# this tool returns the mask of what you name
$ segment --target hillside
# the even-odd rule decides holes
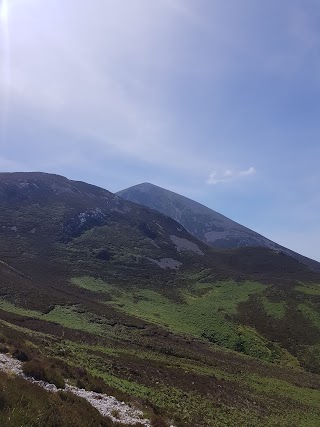
[[[182,225],[194,236],[200,240],[215,248],[220,248],[224,249],[242,247],[262,247],[280,251],[290,256],[307,265],[316,271],[320,271],[320,263],[303,256],[290,250],[237,223],[215,211],[199,203],[180,195],[149,183],[142,183],[116,193],[124,199],[143,205],[160,212],[174,219]]]
[[[103,189],[81,182],[72,181],[60,176],[41,173],[0,174],[0,351],[19,357],[32,373],[60,384],[66,379],[79,387],[110,394],[142,410],[155,426],[173,425],[177,427],[206,426],[316,426],[320,415],[320,313],[320,274],[286,254],[267,248],[255,247],[215,250],[193,236],[175,220],[156,211],[123,199]],[[1,373],[0,400],[0,421],[9,427],[18,427],[28,415],[30,425],[41,426],[67,425],[65,398],[46,398],[43,390],[38,392],[39,399],[44,402],[47,415],[32,418],[37,406],[31,397],[35,386]],[[27,403],[22,403],[20,389],[30,390]],[[97,425],[113,425],[111,420],[103,421],[96,413]],[[73,412],[82,403],[73,397]],[[59,419],[54,419],[52,408],[59,410]],[[85,425],[86,419],[80,420],[75,425]]]

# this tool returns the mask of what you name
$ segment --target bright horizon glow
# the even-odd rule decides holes
[[[4,22],[6,24],[8,22],[9,14],[9,5],[8,1],[10,0],[2,0],[1,4],[0,13],[0,20]]]

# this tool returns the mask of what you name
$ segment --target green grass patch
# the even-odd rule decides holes
[[[137,354],[143,367],[149,357],[153,360],[163,360],[165,367],[174,366],[183,373],[190,372],[203,376],[203,382],[207,376],[213,376],[224,381],[234,381],[236,387],[240,384],[244,385],[243,392],[246,396],[246,406],[235,400],[232,405],[228,406],[209,395],[205,396],[195,391],[188,391],[164,384],[144,385],[131,380],[117,377],[114,372],[112,366],[105,357],[96,356],[92,351],[96,351],[97,347],[80,348],[73,343],[68,344],[69,351],[66,351],[66,357],[70,363],[77,363],[86,368],[91,374],[99,376],[110,386],[115,388],[126,394],[150,402],[157,407],[174,414],[181,420],[184,426],[190,425],[219,427],[236,425],[264,427],[273,427],[277,425],[289,427],[294,425],[316,427],[316,421],[320,415],[319,406],[320,391],[299,387],[278,379],[255,375],[249,375],[242,373],[235,375],[220,371],[213,367],[169,356],[145,355]],[[262,416],[260,411],[260,404],[267,405],[268,409]],[[304,404],[306,411],[300,409],[297,405]],[[120,353],[127,351],[123,349]]]
[[[45,314],[40,312],[23,308],[4,300],[0,300],[0,308],[5,311],[27,317],[34,318],[50,322],[54,322],[66,327],[73,329],[100,335],[104,334],[108,325],[104,324],[103,319],[100,318],[76,306],[55,306],[50,312]]]
[[[297,386],[286,381],[267,376],[267,369],[272,374],[272,366],[266,363],[262,364],[263,375],[247,372],[238,355],[234,361],[239,369],[232,373],[218,368],[208,360],[204,362],[174,356],[136,348],[119,343],[119,347],[88,344],[59,340],[48,343],[43,349],[44,353],[54,356],[75,367],[82,367],[95,377],[101,377],[109,387],[123,393],[129,401],[138,401],[145,405],[151,405],[172,418],[174,425],[180,426],[219,427],[239,425],[243,426],[268,427],[280,426],[289,427],[295,426],[316,427],[320,414],[319,405],[320,391]],[[200,376],[203,383],[213,378],[219,382],[205,393],[194,389],[182,380],[184,377],[191,382]],[[150,376],[130,377],[130,362],[136,358],[138,362],[132,366],[141,366],[142,373],[148,365],[152,370]],[[253,328],[239,327],[238,332],[244,334],[249,340],[262,339]],[[162,380],[152,378],[152,372],[160,371],[166,372]],[[58,319],[63,313],[57,306],[57,311],[51,314]],[[169,377],[172,372],[178,380],[172,385]],[[234,383],[235,395],[229,395],[232,388]],[[240,386],[241,394],[236,393]],[[189,377],[190,372],[193,376]]]
[[[92,314],[88,313],[81,309],[77,307],[73,306],[57,306],[47,314],[42,315],[41,319],[52,322],[55,322],[61,325],[69,328],[83,331],[99,335],[103,334],[105,327],[103,324],[98,323],[100,319]]]
[[[296,386],[285,381],[275,378],[271,378],[263,377],[255,375],[249,375],[244,379],[248,386],[255,388],[255,390],[270,394],[271,395],[276,395],[285,399],[290,398],[295,401],[305,405],[313,407],[320,412],[320,390]]]
[[[286,314],[286,306],[284,302],[274,302],[270,301],[267,297],[262,297],[261,300],[264,309],[267,315],[272,317],[276,319],[280,319],[280,320],[284,318]]]
[[[113,301],[107,301],[107,304],[112,304],[126,313],[168,328],[174,332],[191,335],[203,338],[213,343],[267,360],[272,360],[273,356],[268,346],[268,342],[251,328],[239,328],[236,322],[237,309],[239,302],[247,301],[251,294],[261,294],[266,287],[258,283],[250,282],[239,283],[232,281],[226,281],[215,283],[197,283],[187,290],[180,290],[181,303],[173,301],[160,293],[149,289],[140,289],[128,290],[116,288],[109,284],[105,284],[102,280],[85,277],[72,279],[72,284],[97,292],[104,290],[111,293]]]
[[[0,300],[0,309],[12,313],[22,316],[37,318],[43,314],[37,311],[26,309],[22,307],[17,306],[5,300]]]
[[[262,285],[256,283],[246,282],[241,284],[233,282],[223,282],[216,284],[212,284],[206,283],[196,284],[191,291],[181,291],[183,303],[176,303],[155,291],[146,289],[138,289],[134,291],[127,291],[118,296],[114,296],[113,303],[128,313],[144,319],[167,327],[176,332],[190,334],[195,336],[208,338],[213,342],[229,347],[233,347],[233,341],[237,340],[238,333],[232,318],[237,312],[237,306],[239,302],[246,301],[251,294],[258,293],[264,289]]]
[[[309,295],[313,295],[320,296],[320,284],[301,284],[303,285],[296,286],[294,289],[305,294]]]
[[[320,329],[320,316],[319,312],[317,312],[315,308],[314,308],[310,305],[306,303],[304,303],[298,305],[298,310],[300,310],[306,318],[308,318],[314,326]]]
[[[114,286],[108,284],[100,279],[96,279],[89,276],[83,276],[85,277],[77,278],[73,278],[71,279],[71,283],[79,287],[89,290],[93,292],[104,293],[108,293],[113,290],[114,290]]]

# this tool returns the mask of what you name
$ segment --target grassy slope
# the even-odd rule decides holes
[[[300,347],[292,344],[289,338],[297,332],[289,325],[293,314],[301,317],[300,324],[310,326],[305,338],[310,346],[317,345],[320,327],[316,303],[312,303],[309,298],[303,303],[299,292],[293,292],[288,304],[286,295],[282,297],[270,286],[264,286],[255,282],[242,282],[226,281],[210,283],[198,281],[192,286],[182,288],[175,293],[179,295],[178,300],[168,298],[159,291],[134,287],[125,289],[90,277],[82,277],[72,279],[73,284],[97,294],[102,301],[107,294],[106,304],[114,306],[129,314],[168,328],[172,332],[192,335],[198,338],[203,338],[218,345],[269,361],[296,366],[300,364],[296,357],[300,357],[300,363],[305,364],[303,353]],[[281,324],[283,329],[278,333],[279,341],[275,343],[271,336],[266,335],[263,327],[266,323],[276,328]],[[260,309],[253,320],[246,315],[252,311],[252,307]],[[282,341],[281,331],[286,331],[286,341]],[[320,368],[315,361],[313,371]]]
[[[71,394],[53,393],[48,393],[39,387],[28,382],[22,379],[9,376],[4,373],[0,372],[0,425],[7,427],[22,427],[20,426],[45,427],[61,426],[68,427],[112,427],[114,424],[103,417],[86,401]]]
[[[2,321],[0,328],[3,333],[1,341],[12,350],[16,347],[20,347],[32,357],[54,357],[59,368],[59,359],[76,369],[80,366],[92,375],[102,378],[109,392],[127,401],[134,401],[148,412],[155,408],[157,412],[169,418],[174,418],[177,426],[229,426],[238,425],[271,426],[316,426],[320,411],[320,378],[306,373],[300,370],[279,367],[230,352],[224,352],[213,346],[193,340],[185,340],[176,336],[163,338],[160,330],[143,330],[129,334],[119,328],[114,337],[106,330],[94,345],[89,335],[83,336],[81,341],[57,337],[53,332],[45,334],[17,326],[22,323],[16,318],[8,322]],[[32,402],[19,410],[21,414],[19,420],[34,407]],[[7,305],[6,310],[19,310]],[[72,330],[65,328],[66,337]],[[87,318],[87,325],[92,324],[92,319]],[[12,427],[19,426],[18,422],[12,422]]]
[[[271,343],[251,327],[237,323],[238,305],[248,303],[253,296],[261,299],[261,307],[267,304],[266,315],[273,315],[277,322],[283,315],[283,306],[271,301],[265,286],[253,282],[237,283],[233,282],[201,283],[183,291],[179,302],[173,301],[154,291],[133,289],[124,290],[89,277],[73,278],[73,284],[86,289],[101,300],[105,295],[104,312],[99,315],[83,305],[57,306],[47,313],[16,306],[3,300],[0,305],[1,322],[0,327],[5,337],[2,341],[7,342],[15,334],[14,345],[41,357],[53,357],[75,367],[81,366],[94,376],[102,379],[109,392],[127,401],[134,401],[147,411],[160,412],[164,418],[174,418],[176,426],[231,426],[235,425],[274,426],[316,426],[320,415],[320,377],[305,373],[301,368],[295,368],[296,360],[278,348],[272,347]],[[252,351],[262,359],[277,361],[290,367],[279,366],[230,351],[223,351],[214,345],[197,339],[203,335],[203,330],[210,334],[205,338],[216,337],[223,340],[222,344],[232,348],[239,337],[244,347],[240,351]],[[143,323],[138,327],[132,323],[110,322],[108,314],[112,305],[152,323]],[[164,329],[156,325],[166,325]]]
[[[319,277],[288,257],[271,251],[248,248],[234,251],[216,252],[197,242],[206,255],[200,256],[190,252],[178,252],[169,235],[175,234],[192,241],[192,237],[170,220],[140,207],[118,201],[111,194],[85,184],[71,183],[73,190],[63,187],[70,184],[59,178],[56,184],[64,191],[52,192],[52,177],[40,178],[36,175],[35,184],[22,189],[14,184],[0,188],[1,207],[0,230],[1,235],[0,262],[0,319],[6,342],[16,335],[16,340],[8,347],[23,347],[39,358],[53,357],[74,367],[86,367],[88,374],[101,377],[107,390],[128,401],[135,399],[146,410],[174,418],[177,426],[263,425],[312,426],[319,415],[319,377],[303,372],[302,367],[314,373],[320,373],[319,286]],[[103,223],[82,229],[79,215],[98,206],[107,215]],[[162,270],[146,259],[168,257],[183,262],[179,271]]]

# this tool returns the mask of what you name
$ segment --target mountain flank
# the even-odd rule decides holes
[[[157,186],[149,183],[142,183],[116,193],[124,199],[143,205],[160,212],[174,219],[186,228],[187,231],[198,239],[215,248],[225,249],[243,247],[262,247],[276,250],[293,257],[316,271],[320,271],[320,263],[297,253],[278,244],[255,232],[237,223],[217,212],[199,203],[188,198]]]
[[[37,427],[94,427],[119,426],[117,412],[112,412],[112,418],[101,415],[79,397],[68,393],[68,386],[105,396],[111,396],[140,411],[153,427],[216,427],[242,425],[291,427],[295,425],[316,426],[320,416],[320,274],[292,257],[272,248],[255,246],[216,249],[192,235],[176,220],[153,209],[124,199],[104,189],[82,182],[44,173],[8,173],[0,175],[0,352],[6,355],[2,360],[18,359],[22,371],[32,382],[0,371],[0,425],[11,427],[30,425]],[[60,391],[51,394],[36,386],[32,379],[57,386]]]

